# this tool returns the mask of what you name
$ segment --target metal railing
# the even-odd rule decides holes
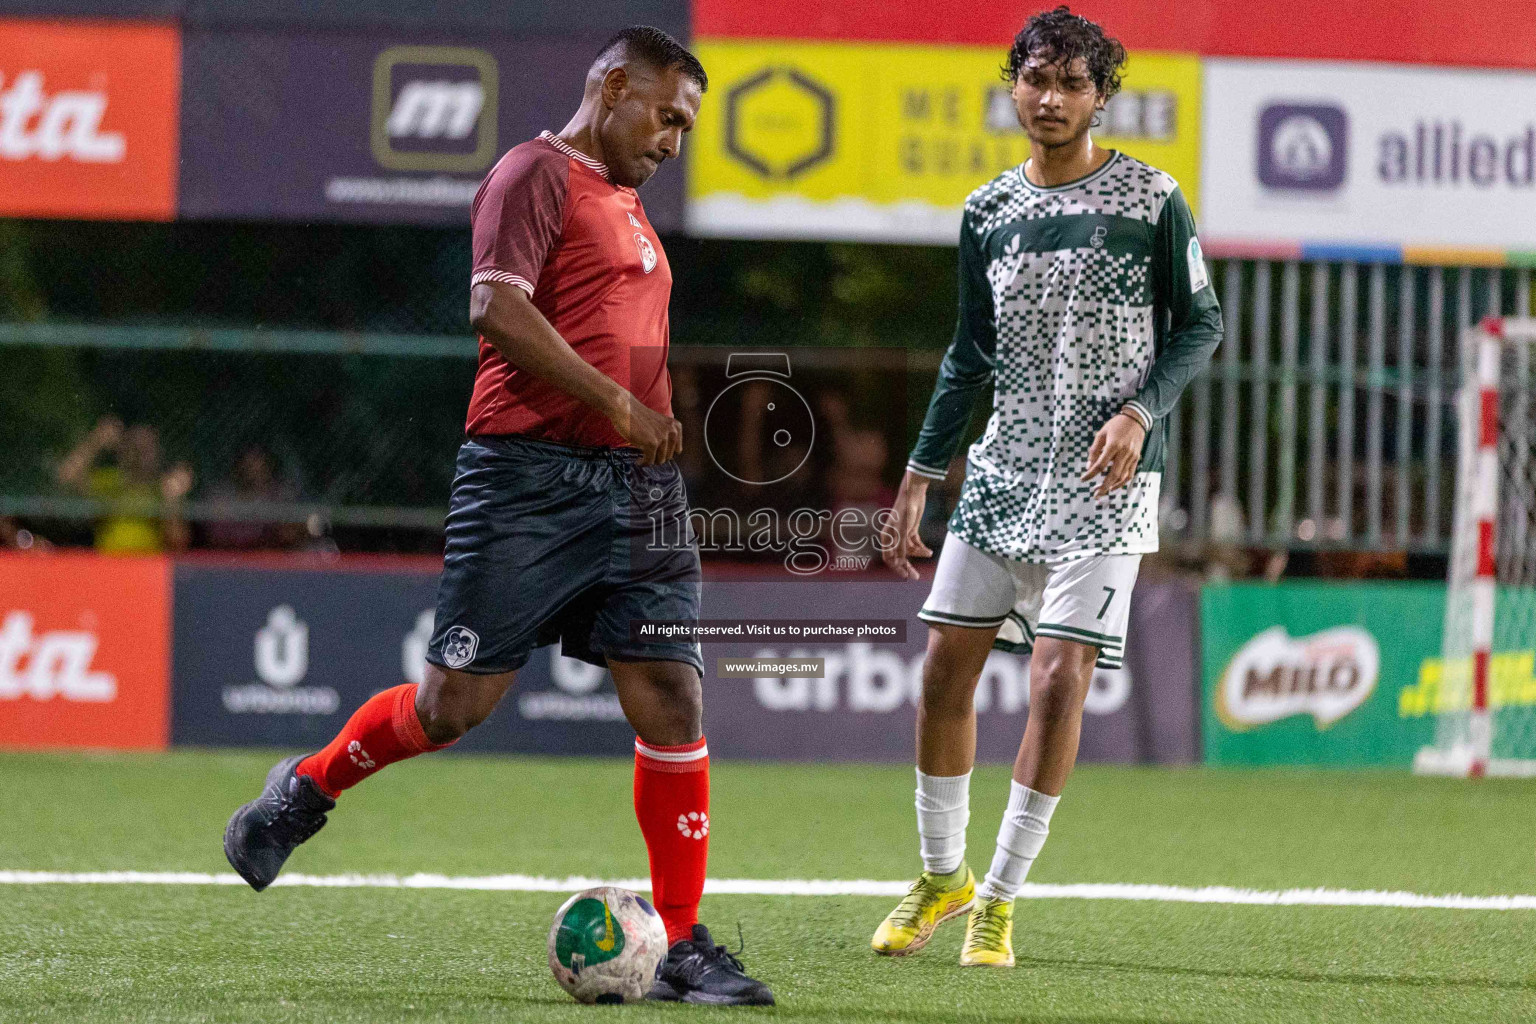
[[[1195,541],[1212,537],[1214,507],[1222,502],[1228,520],[1241,511],[1241,534],[1223,539],[1280,547],[1341,547],[1442,553],[1447,550],[1455,457],[1454,402],[1463,370],[1460,330],[1487,315],[1530,314],[1530,268],[1432,267],[1229,260],[1216,266],[1226,335],[1209,371],[1197,378],[1170,422],[1170,454],[1163,486],[1165,523]]]
[[[1212,265],[1225,316],[1226,336],[1209,370],[1197,378],[1169,422],[1170,446],[1163,487],[1165,533],[1170,538],[1292,548],[1329,547],[1442,553],[1447,550],[1455,463],[1455,399],[1462,372],[1460,329],[1491,313],[1531,313],[1531,269],[1225,260]],[[331,332],[0,323],[0,359],[21,366],[28,351],[76,350],[78,379],[97,388],[98,406],[129,393],[166,437],[168,455],[197,458],[207,480],[246,443],[263,441],[304,471],[296,499],[280,506],[202,508],[194,491],[191,513],[284,521],[319,513],[334,523],[437,532],[451,467],[442,456],[461,427],[475,347],[470,337]],[[58,454],[41,448],[0,465],[0,515],[85,520],[100,512],[97,503],[57,493],[44,469]],[[894,476],[929,395],[939,351],[906,353],[907,438],[890,427],[888,475]],[[801,349],[795,364],[832,376],[860,350]],[[162,380],[172,368],[187,371],[174,385],[197,392],[143,400],[144,383]],[[697,352],[674,346],[674,368],[690,367]]]

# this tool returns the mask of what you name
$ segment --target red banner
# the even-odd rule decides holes
[[[1189,0],[1173,7],[1136,0],[1084,0],[1070,4],[1074,12],[1099,22],[1130,49],[1187,52],[1210,56],[1281,57],[1497,67],[1536,67],[1536,4],[1526,0],[1513,3],[1472,5],[1441,0],[1404,4],[1391,0],[1258,0],[1236,7],[1221,0]],[[943,0],[694,0],[693,35],[706,38],[779,38],[1007,45],[1029,14],[1055,5],[1046,3],[1028,6]]]
[[[146,220],[170,220],[175,214],[177,185],[180,41],[177,28],[157,25],[4,20],[0,22],[0,216]]]
[[[164,558],[107,558],[88,553],[42,555],[0,555],[0,746],[163,749],[169,739],[170,564]]]

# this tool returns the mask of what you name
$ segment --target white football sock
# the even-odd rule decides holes
[[[1058,796],[1047,796],[1012,780],[1009,802],[999,830],[995,853],[988,872],[977,892],[978,898],[1015,898],[1049,833],[1049,821],[1059,800]]]
[[[964,859],[969,812],[968,791],[970,772],[957,776],[929,776],[917,770],[916,805],[921,854],[925,870],[934,874],[949,874],[958,869]]]

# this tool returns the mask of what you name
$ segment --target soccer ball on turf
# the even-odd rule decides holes
[[[547,941],[550,968],[560,986],[581,1003],[615,1003],[641,1001],[651,987],[667,950],[666,930],[659,915],[649,902],[627,889],[605,886],[582,891],[569,898],[556,913]]]

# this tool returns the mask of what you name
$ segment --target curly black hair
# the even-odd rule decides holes
[[[1011,84],[1017,82],[1027,60],[1032,56],[1053,64],[1068,65],[1074,58],[1082,57],[1097,91],[1107,99],[1115,95],[1121,88],[1121,72],[1127,61],[1126,50],[1118,40],[1108,36],[1098,24],[1071,12],[1067,6],[1063,5],[1050,11],[1038,13],[1029,19],[1015,38],[1002,71],[1003,79]]]

